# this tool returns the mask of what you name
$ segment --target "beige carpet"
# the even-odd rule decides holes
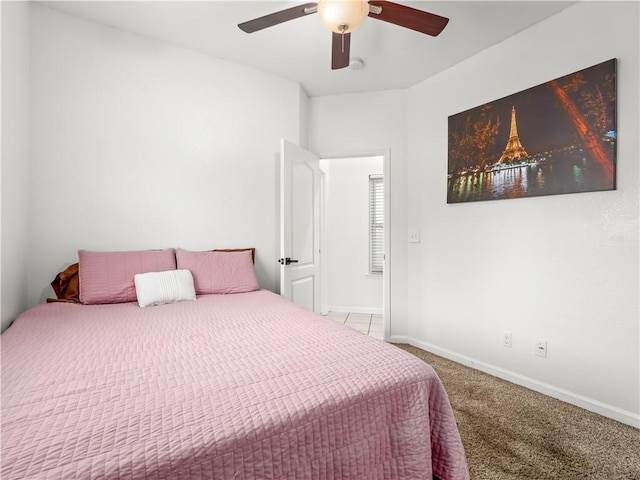
[[[466,453],[472,480],[498,480],[547,479],[562,480],[585,479],[640,480],[640,430],[456,363],[411,346],[398,344],[397,346],[421,358],[434,368],[443,382],[453,408]]]

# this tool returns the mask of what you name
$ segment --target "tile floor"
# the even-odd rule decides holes
[[[330,318],[342,323],[363,333],[381,340],[383,339],[383,334],[382,315],[374,314],[367,314],[351,312],[330,312],[326,316]]]

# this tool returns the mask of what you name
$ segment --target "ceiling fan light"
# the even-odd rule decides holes
[[[318,14],[327,27],[332,31],[336,33],[350,33],[359,27],[369,12],[368,0],[320,0],[318,4]]]

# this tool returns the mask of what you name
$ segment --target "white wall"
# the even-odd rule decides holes
[[[1,129],[1,298],[1,331],[5,330],[17,315],[27,308],[27,281],[28,195],[28,161],[29,61],[29,5],[25,2],[8,2],[4,1],[0,3],[1,25],[1,57],[2,61],[1,82],[1,104],[2,108]]]
[[[53,293],[49,285],[55,274],[68,264],[77,261],[77,249],[118,250],[175,247],[198,249],[253,246],[257,248],[256,268],[260,288],[278,290],[278,200],[279,139],[284,137],[293,142],[304,141],[299,115],[306,109],[306,96],[298,84],[205,55],[65,15],[33,5],[31,22],[31,135],[30,216],[32,227],[29,249],[29,304],[34,305]]]
[[[391,283],[389,295],[391,315],[385,319],[387,329],[394,335],[406,334],[407,308],[406,258],[407,252],[407,209],[406,196],[407,184],[406,161],[406,90],[392,90],[372,93],[336,95],[321,97],[310,97],[309,102],[309,149],[323,158],[375,155],[383,154],[387,149],[390,155],[385,187],[390,198],[390,213],[385,226],[390,230],[390,265],[385,280]]]
[[[383,175],[383,156],[367,157],[340,158],[320,161],[321,169],[326,172],[325,179],[325,199],[324,204],[326,240],[324,251],[327,257],[327,300],[329,310],[341,312],[383,313],[383,290],[382,275],[369,275],[369,175]]]
[[[408,149],[409,225],[422,229],[422,243],[409,245],[409,340],[415,344],[628,423],[640,426],[639,407],[639,165],[639,4],[635,2],[582,2],[408,90]],[[618,58],[618,114],[617,191],[598,192],[450,205],[446,204],[447,118],[451,115],[613,58]],[[548,340],[548,358],[532,355],[535,337]],[[501,347],[502,330],[512,331],[514,348]]]

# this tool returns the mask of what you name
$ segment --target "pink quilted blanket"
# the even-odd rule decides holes
[[[205,479],[430,479],[434,475],[443,480],[469,479],[463,447],[446,393],[432,368],[404,351],[301,308],[266,290],[242,294],[200,296],[196,301],[144,308],[134,303],[107,305],[44,304],[27,311],[1,336],[2,358],[2,479]]]

